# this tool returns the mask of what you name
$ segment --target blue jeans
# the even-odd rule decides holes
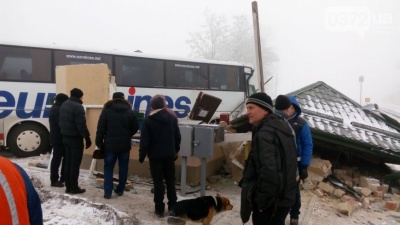
[[[128,173],[128,167],[130,155],[130,151],[125,151],[116,153],[116,152],[109,151],[105,151],[104,154],[104,194],[110,196],[111,196],[113,189],[113,173],[115,164],[118,158],[119,172],[119,180],[118,184],[116,188],[116,192],[123,193],[126,184]]]

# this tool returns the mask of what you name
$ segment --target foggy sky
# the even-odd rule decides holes
[[[263,0],[258,2],[260,17],[260,27],[263,43],[272,49],[279,59],[273,66],[273,78],[266,88],[266,92],[273,97],[296,90],[317,81],[322,81],[359,103],[360,97],[360,76],[365,77],[362,86],[362,98],[369,97],[373,103],[400,105],[400,20],[400,1],[392,0],[338,0],[334,1],[308,0],[295,0],[289,1]],[[205,20],[203,16],[206,9],[219,15],[225,15],[228,20],[235,15],[246,15],[252,22],[251,1],[247,0],[118,0],[114,1],[98,0],[39,0],[35,1],[23,0],[0,0],[0,43],[15,43],[23,45],[36,44],[66,48],[70,47],[94,50],[134,51],[139,49],[144,53],[185,57],[189,55],[190,49],[186,41],[190,38],[188,33],[198,31]]]

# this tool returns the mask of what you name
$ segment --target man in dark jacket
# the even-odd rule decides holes
[[[119,183],[114,191],[118,196],[122,196],[124,191],[128,175],[128,166],[129,162],[132,136],[138,131],[138,121],[130,103],[124,99],[124,94],[120,92],[113,93],[113,99],[105,103],[101,114],[98,121],[96,136],[96,144],[104,153],[104,198],[109,199],[111,198],[113,187],[113,172],[116,161],[118,158],[119,172]]]
[[[174,162],[180,149],[181,136],[176,116],[172,115],[166,108],[165,97],[161,95],[156,95],[150,100],[151,110],[150,115],[145,118],[141,132],[139,155],[139,162],[142,163],[147,155],[149,159],[151,175],[153,179],[154,189],[155,214],[160,218],[164,216],[165,205],[163,201],[165,189],[164,184],[164,179],[167,189],[168,207],[168,211],[170,211],[176,202],[177,199],[175,187],[175,164]]]
[[[68,95],[61,93],[56,95],[54,103],[50,110],[49,116],[50,134],[50,140],[53,150],[53,154],[50,167],[50,172],[51,186],[56,187],[64,187],[63,183],[65,179],[64,180],[65,168],[65,147],[64,147],[59,125],[58,126],[59,118],[59,113],[61,105],[68,99]],[[61,176],[59,176],[59,169],[61,163]]]
[[[296,149],[294,133],[287,121],[281,117],[273,113],[272,102],[271,98],[265,93],[255,93],[248,98],[246,102],[246,106],[249,122],[253,125],[252,140],[252,148],[247,161],[242,180],[240,184],[243,190],[250,192],[242,194],[241,207],[241,216],[244,223],[249,219],[250,214],[244,215],[242,214],[243,205],[251,205],[252,209],[252,221],[254,225],[266,224],[273,225],[284,225],[285,219],[290,209],[294,202],[296,187],[297,166],[296,165]],[[254,188],[247,188],[250,186],[254,186]]]
[[[65,179],[66,193],[76,194],[83,193],[87,190],[78,187],[79,170],[83,155],[84,146],[83,139],[85,139],[86,145],[86,149],[90,147],[91,145],[90,135],[86,124],[85,111],[82,105],[82,101],[83,91],[77,88],[73,88],[70,92],[70,98],[61,105],[60,112],[59,124],[65,147],[65,155],[66,159],[65,172]]]
[[[297,156],[299,175],[301,180],[307,179],[308,175],[307,169],[310,164],[312,156],[313,149],[313,145],[311,133],[310,128],[306,120],[300,117],[301,113],[301,108],[299,103],[295,97],[291,96],[279,95],[275,102],[275,108],[277,109],[277,113],[281,113],[286,115],[291,126],[295,132],[296,136],[297,152]],[[290,211],[290,225],[299,225],[299,217],[301,205],[301,200],[299,184],[297,186],[295,202]]]

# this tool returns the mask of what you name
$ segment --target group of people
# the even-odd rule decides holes
[[[301,204],[299,182],[308,177],[307,168],[310,164],[313,148],[311,133],[308,124],[301,116],[301,109],[298,101],[292,96],[278,95],[274,106],[271,97],[262,92],[253,94],[246,100],[246,113],[252,127],[252,147],[247,159],[242,179],[239,184],[242,188],[240,216],[244,224],[251,218],[254,225],[265,224],[284,225],[286,217],[290,214],[290,225],[298,225]],[[156,95],[150,101],[150,114],[144,120],[140,135],[139,162],[143,163],[146,157],[149,159],[150,170],[154,185],[154,194],[155,214],[161,218],[165,212],[164,196],[166,185],[167,195],[167,211],[171,210],[177,200],[175,185],[175,164],[180,148],[181,136],[176,115],[166,107],[165,95]],[[70,93],[70,97],[61,93],[57,95],[49,116],[51,140],[53,148],[53,158],[51,164],[51,186],[63,187],[65,181],[66,193],[78,194],[86,191],[78,186],[79,169],[83,154],[84,147],[89,148],[91,144],[90,135],[86,124],[85,111],[82,105],[83,92],[75,87]],[[113,191],[120,196],[124,193],[127,178],[132,136],[139,130],[138,122],[131,105],[121,92],[115,92],[111,100],[105,103],[98,121],[96,136],[96,144],[104,153],[104,198],[110,199]],[[10,202],[15,204],[0,204],[2,218],[12,221],[30,221],[30,224],[43,224],[39,197],[25,172],[18,166],[0,156],[0,199],[24,199]],[[119,164],[119,184],[113,189],[113,170],[117,159]],[[17,192],[14,186],[26,187]],[[13,214],[15,208],[23,213]],[[62,163],[61,174],[57,171]]]
[[[246,101],[246,107],[249,123],[253,125],[252,134],[252,147],[247,159],[242,179],[239,184],[242,188],[241,205],[240,215],[244,224],[252,217],[252,221],[254,225],[268,224],[271,225],[284,225],[286,217],[290,214],[290,225],[298,225],[301,203],[299,184],[300,180],[304,180],[308,177],[307,168],[310,164],[313,150],[313,146],[310,128],[305,119],[301,117],[301,109],[299,104],[294,96],[279,95],[275,101],[275,108],[274,110],[272,99],[265,93],[260,92],[251,95]]]
[[[145,119],[142,126],[140,138],[139,160],[142,164],[147,156],[149,160],[150,170],[154,185],[154,192],[155,214],[159,217],[163,217],[165,211],[164,197],[166,185],[169,211],[177,201],[175,186],[175,163],[180,149],[181,137],[177,118],[174,112],[166,107],[165,95],[155,95],[150,101],[150,114]],[[56,95],[55,102],[51,109],[49,118],[50,124],[51,143],[53,147],[53,156],[51,164],[51,186],[58,187],[64,187],[65,181],[66,193],[78,194],[86,191],[78,186],[79,169],[83,153],[83,139],[88,149],[91,145],[90,135],[86,125],[85,112],[82,105],[83,92],[79,89],[73,88],[69,99],[67,95],[61,93]],[[137,118],[130,103],[125,98],[123,92],[115,92],[110,100],[104,104],[97,126],[95,143],[104,155],[104,198],[111,199],[113,192],[120,196],[124,193],[128,175],[128,167],[130,156],[131,138],[139,129]],[[114,190],[113,169],[118,159],[119,172],[118,183]],[[60,163],[62,172],[59,174]]]
[[[89,148],[92,144],[89,131],[87,127],[84,107],[82,105],[83,91],[77,88],[73,88],[70,92],[70,97],[62,93],[57,94],[55,98],[55,102],[50,110],[49,120],[50,126],[50,138],[53,149],[53,157],[51,163],[50,178],[52,187],[64,187],[65,181],[66,193],[75,194],[83,193],[87,190],[79,187],[78,182],[80,165],[82,160],[84,147]],[[123,195],[127,178],[132,136],[138,131],[138,121],[130,103],[124,97],[123,92],[115,92],[110,100],[105,103],[98,121],[95,142],[104,157],[104,198],[110,199],[113,191],[119,196]],[[113,187],[113,172],[117,159],[119,166],[119,182],[115,190]],[[59,169],[61,163],[61,172],[59,175]]]

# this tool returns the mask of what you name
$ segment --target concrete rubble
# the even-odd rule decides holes
[[[389,188],[389,185],[383,183],[378,179],[371,177],[362,176],[360,172],[355,168],[336,169],[332,171],[332,164],[327,160],[317,158],[313,158],[308,169],[309,177],[301,183],[302,189],[310,191],[319,198],[328,198],[332,200],[336,199],[338,202],[336,210],[342,214],[350,216],[357,210],[367,210],[371,208],[371,205],[378,202],[383,203],[385,210],[400,212],[400,195],[392,192]],[[338,178],[344,183],[351,187],[362,196],[359,198],[354,196],[347,191],[333,184],[325,179],[329,174],[332,174]]]

